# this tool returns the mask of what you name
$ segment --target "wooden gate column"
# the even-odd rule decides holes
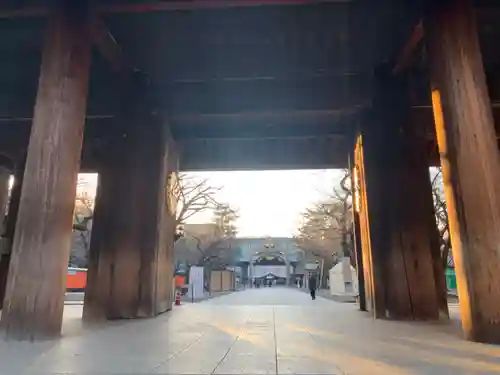
[[[426,316],[430,319],[438,318],[434,315],[437,307],[439,318],[445,319],[449,318],[444,268],[441,260],[439,234],[435,214],[432,187],[429,171],[429,159],[426,144],[425,134],[417,134],[415,124],[408,123],[401,134],[403,139],[403,161],[400,178],[404,182],[402,186],[404,189],[401,193],[400,215],[406,219],[401,235],[406,270],[410,291],[413,313],[417,316]],[[421,280],[422,276],[435,283],[433,284]],[[436,302],[430,301],[435,298]],[[429,275],[432,269],[432,276]]]
[[[113,201],[116,197],[120,184],[120,168],[112,169],[114,158],[116,144],[110,146],[109,152],[106,160],[101,160],[99,165],[98,174],[98,185],[96,195],[92,226],[92,230],[88,261],[87,277],[83,311],[83,320],[86,322],[93,322],[106,319],[110,296],[110,280],[112,272],[112,253],[109,241],[113,221],[117,219],[119,212],[113,211]],[[117,133],[113,143],[120,142],[119,135]]]
[[[126,102],[120,126],[119,135],[110,147],[110,153],[100,173],[96,213],[91,242],[88,292],[85,297],[84,320],[151,317],[171,309],[173,300],[172,290],[174,273],[173,254],[176,203],[172,188],[176,185],[177,153],[166,122],[159,116],[152,114],[145,89],[140,83],[131,86],[130,98]]]
[[[87,29],[87,8],[77,1],[59,1],[49,17],[42,58],[41,70],[21,196],[12,250],[11,261],[1,321],[7,339],[36,340],[59,336],[61,331],[65,286],[72,231],[72,222],[85,119],[91,54],[91,45]]]
[[[452,250],[456,269],[463,330],[467,339],[491,343],[500,343],[500,194],[498,187],[500,179],[500,159],[490,100],[489,98],[472,1],[466,0],[440,1],[431,10],[427,24],[428,43],[432,74],[432,97],[437,137],[441,160],[451,236]]]
[[[355,166],[358,174],[360,198],[358,203],[359,217],[365,276],[367,307],[378,318],[427,320],[438,319],[438,302],[431,249],[434,243],[431,237],[437,233],[432,207],[432,197],[430,189],[426,189],[429,185],[428,165],[420,156],[425,151],[409,127],[406,115],[405,87],[404,82],[397,81],[381,70],[377,76],[378,95],[374,101],[374,108],[367,115],[357,142],[355,156]]]

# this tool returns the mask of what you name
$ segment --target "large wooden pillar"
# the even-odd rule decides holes
[[[7,339],[36,340],[59,336],[61,329],[66,275],[71,241],[72,221],[86,109],[91,49],[87,28],[87,9],[81,1],[58,1],[48,20],[37,96],[16,226],[1,324]]]
[[[112,257],[111,247],[105,242],[110,233],[109,228],[118,213],[113,211],[112,201],[115,193],[115,188],[119,187],[119,168],[115,170],[116,181],[113,181],[113,173],[111,160],[114,150],[111,150],[107,160],[101,160],[98,176],[98,182],[92,226],[92,230],[90,246],[85,294],[84,298],[83,319],[87,322],[92,322],[104,319],[106,318],[106,309],[109,302],[109,298]]]
[[[427,163],[421,156],[425,151],[416,136],[408,125],[407,110],[405,98],[406,92],[404,84],[383,71],[377,73],[377,96],[374,102],[374,108],[367,116],[356,146],[355,166],[359,177],[360,200],[359,205],[360,226],[367,300],[367,306],[377,318],[428,320],[438,318],[438,303],[431,250],[433,243],[432,236],[437,235],[433,210]]]
[[[409,123],[402,132],[404,153],[401,178],[405,181],[401,195],[402,199],[400,209],[407,220],[402,237],[403,248],[407,271],[412,273],[411,283],[409,280],[410,294],[414,310],[423,307],[424,311],[414,311],[418,315],[424,315],[428,314],[429,318],[435,318],[435,308],[437,307],[439,318],[445,319],[449,318],[444,268],[441,260],[439,234],[435,216],[432,188],[429,172],[429,163],[425,134],[418,134],[414,125]],[[419,278],[427,275],[432,271],[433,277],[429,277],[429,281],[434,280],[434,284],[420,281]],[[427,306],[428,298],[436,298],[437,305],[433,303]],[[425,268],[417,271],[416,268]],[[410,196],[412,201],[407,201]]]
[[[152,113],[145,92],[146,88],[136,83],[130,89],[130,100],[126,101],[121,127],[121,136],[116,139],[100,174],[100,181],[92,239],[89,272],[89,288],[86,294],[84,309],[84,320],[149,317],[157,315],[170,309],[172,305],[173,259],[176,202],[172,193],[177,169],[177,154],[165,120]]]
[[[472,2],[468,0],[440,1],[431,10],[427,24],[429,53],[433,78],[432,95],[437,136],[441,160],[450,227],[452,248],[456,269],[462,321],[465,336],[470,340],[500,344],[500,191],[497,186],[500,179],[500,160],[492,112],[486,82]]]

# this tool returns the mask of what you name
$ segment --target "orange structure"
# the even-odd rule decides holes
[[[82,291],[85,289],[86,285],[87,273],[87,269],[81,268],[77,268],[69,267],[68,270],[66,282],[66,290],[73,292]]]
[[[184,286],[185,284],[185,276],[176,275],[175,278],[175,287],[180,288]]]

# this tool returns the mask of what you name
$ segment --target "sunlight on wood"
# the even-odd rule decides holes
[[[466,284],[464,262],[462,258],[462,241],[460,235],[459,223],[457,217],[456,203],[451,183],[450,166],[450,162],[448,156],[448,143],[446,137],[444,117],[441,94],[439,90],[435,88],[431,94],[434,117],[436,134],[437,138],[442,169],[445,197],[447,204],[451,240],[453,257],[455,262],[457,282],[457,289],[461,300],[466,301],[470,300],[469,292]],[[461,303],[460,308],[461,312],[462,326],[465,332],[471,332],[473,328],[472,325],[472,316],[471,305],[466,303]]]

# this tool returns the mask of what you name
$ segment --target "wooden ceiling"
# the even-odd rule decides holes
[[[348,142],[346,136],[356,125],[359,113],[371,103],[372,74],[375,67],[384,62],[394,61],[408,40],[421,15],[420,2],[389,0],[316,1],[296,0],[206,0],[154,1],[94,0],[99,19],[111,34],[128,66],[143,72],[149,77],[157,111],[168,115],[174,136],[180,145],[184,168],[194,169],[342,167],[346,165]],[[9,137],[0,137],[0,150],[25,148],[35,98],[47,2],[43,0],[3,0],[0,11],[0,131]],[[109,135],[110,124],[118,112],[119,79],[108,59],[96,47],[93,63],[83,164],[93,165],[92,156]],[[493,99],[500,100],[497,68],[500,64],[500,52],[497,47],[500,35],[500,6],[491,1],[477,2],[481,41]],[[428,95],[424,53],[420,53],[413,72],[413,103],[422,121],[429,121]],[[417,125],[432,129],[432,115],[429,122]],[[226,153],[217,152],[221,147]]]

